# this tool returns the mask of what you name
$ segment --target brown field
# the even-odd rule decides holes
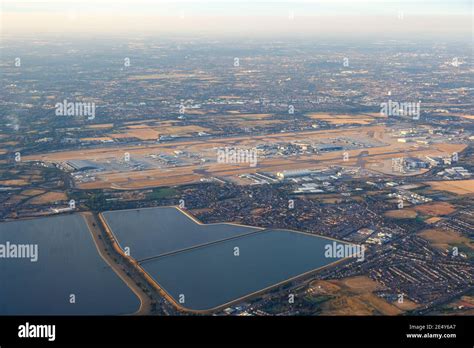
[[[137,138],[141,140],[150,140],[157,139],[159,135],[159,134],[156,130],[152,129],[143,128],[141,129],[137,129],[127,130],[123,133],[115,133],[109,134],[110,137],[115,139],[126,138]]]
[[[369,124],[375,120],[373,119],[384,117],[386,117],[380,114],[363,114],[359,115],[339,114],[317,113],[311,113],[306,116],[312,119],[328,122],[331,124],[354,124],[365,125]]]
[[[109,123],[105,124],[99,124],[91,125],[87,126],[87,128],[96,129],[102,129],[111,128],[115,125],[112,123]]]
[[[108,137],[97,137],[95,138],[81,138],[80,140],[85,142],[90,141],[109,141],[113,140],[112,138]]]
[[[143,125],[144,127],[148,127],[152,124],[161,125],[166,123],[170,123],[170,124],[174,123],[178,123],[181,121],[175,120],[161,121],[157,120],[153,121],[154,120],[136,120],[132,121],[124,122],[124,125]]]
[[[114,158],[121,158],[124,152],[128,152],[133,156],[139,157],[154,153],[161,153],[172,154],[174,150],[179,150],[194,154],[199,157],[206,157],[211,160],[203,164],[184,163],[177,167],[165,169],[160,168],[130,172],[101,172],[96,176],[97,181],[78,185],[79,188],[140,188],[165,185],[176,185],[198,181],[204,177],[229,177],[241,174],[260,172],[268,172],[275,173],[282,170],[301,169],[313,169],[324,168],[330,165],[338,165],[350,167],[361,166],[366,167],[370,164],[380,162],[397,156],[438,155],[447,154],[438,148],[443,144],[435,144],[427,148],[413,148],[404,143],[398,143],[388,135],[385,126],[371,126],[354,129],[343,129],[282,133],[254,136],[244,136],[201,140],[197,138],[150,145],[118,146],[111,148],[100,148],[50,153],[39,155],[25,156],[23,160],[41,160],[49,162],[58,162],[75,159],[86,159],[100,162]],[[257,167],[251,167],[247,164],[238,165],[222,164],[215,162],[217,148],[232,146],[248,148],[264,143],[293,142],[312,142],[342,136],[356,138],[374,138],[386,145],[365,149],[349,150],[349,161],[343,161],[342,151],[288,157],[260,158]],[[150,128],[128,129],[124,135],[113,134],[113,136],[136,136],[155,139],[156,131]],[[195,132],[205,130],[194,126],[177,127],[172,125],[169,129],[175,132]],[[464,144],[452,146],[458,153],[465,148]],[[360,164],[358,156],[363,152],[367,153]],[[168,128],[158,128],[160,136]]]
[[[322,294],[326,295],[327,294],[337,294],[340,290],[341,292],[341,286],[339,286],[332,281],[320,280],[315,280],[310,283],[310,287],[314,293],[319,295]]]
[[[470,308],[474,308],[474,297],[472,296],[462,296],[460,300],[460,301],[464,302],[464,305],[470,307]]]
[[[415,210],[420,213],[424,215],[439,216],[447,215],[452,213],[456,210],[454,206],[452,204],[445,202],[434,202],[432,203],[424,204],[414,207]]]
[[[206,115],[207,113],[207,112],[203,110],[195,109],[188,108],[187,110],[186,108],[185,114],[188,115]]]
[[[454,245],[463,244],[470,248],[474,250],[474,243],[468,238],[455,231],[450,230],[430,229],[420,231],[419,235],[432,243],[432,245],[443,250],[449,248],[450,245]]]
[[[416,218],[417,214],[413,209],[409,208],[403,208],[405,209],[400,209],[390,210],[384,213],[384,216],[392,218],[401,219],[409,219]]]
[[[327,303],[323,304],[323,311],[324,315],[347,316],[357,315],[364,316],[368,316],[373,314],[374,308],[367,303],[364,299],[360,298],[360,296],[339,296],[332,300]]]
[[[65,193],[61,192],[55,192],[51,191],[53,192],[48,192],[37,197],[35,197],[28,203],[35,204],[44,204],[49,202],[64,201],[68,199],[67,195]]]
[[[451,154],[454,152],[459,152],[459,148],[460,146],[459,144],[443,143],[438,143],[436,144],[432,144],[429,146],[434,146],[439,150],[447,154]],[[463,147],[462,145],[462,149],[463,149],[468,145],[464,145]]]
[[[430,218],[425,220],[424,222],[429,224],[433,224],[443,219],[439,217],[432,217]]]
[[[380,288],[379,284],[368,277],[364,276],[356,276],[354,277],[346,278],[340,281],[344,286],[349,287],[352,291],[364,293],[365,292],[372,292]]]
[[[343,124],[351,124],[366,125],[370,123],[371,121],[372,120],[367,120],[359,119],[361,120],[349,119],[337,119],[333,120],[328,120],[329,123],[334,125]]]
[[[232,96],[228,95],[230,96],[220,96],[217,98],[224,99],[241,99],[241,97],[239,96]]]
[[[28,189],[30,190],[25,190],[21,192],[22,195],[27,196],[35,196],[41,194],[42,194],[46,191],[39,189]]]
[[[320,200],[322,201],[321,202],[328,204],[337,204],[341,202],[342,202],[343,199],[341,198],[324,198]]]
[[[29,184],[28,181],[27,181],[23,179],[16,179],[12,180],[2,180],[0,181],[0,185],[7,186],[24,186]]]
[[[319,280],[313,281],[310,285],[313,296],[324,295],[329,295],[333,298],[322,304],[323,315],[374,315],[378,314],[385,315],[398,315],[409,309],[416,308],[417,304],[405,299],[405,303],[401,305],[397,304],[392,304],[372,293],[375,291],[381,289],[381,286],[376,282],[365,276],[356,276],[339,280]]]
[[[403,311],[407,311],[415,309],[420,306],[418,304],[406,298],[404,298],[403,301],[403,303],[398,303],[398,301],[393,302],[392,304]]]
[[[2,145],[5,146],[5,145],[8,146],[15,146],[19,144],[19,142],[15,141],[10,141],[6,142],[3,142]]]
[[[455,181],[445,181],[425,182],[428,184],[435,190],[442,191],[446,191],[461,195],[469,194],[474,193],[474,180],[457,180]]]

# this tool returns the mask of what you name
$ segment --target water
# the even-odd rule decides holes
[[[324,253],[324,246],[333,241],[322,237],[283,230],[267,230],[258,233],[174,254],[143,262],[142,266],[177,302],[182,294],[185,301],[183,306],[190,309],[199,310],[211,309],[307,272],[320,268],[340,259],[338,258],[325,258]],[[238,246],[239,256],[234,255]]]
[[[203,244],[258,231],[258,228],[226,224],[218,224],[200,225],[176,208],[172,207],[159,207],[153,208],[104,212],[103,216],[113,232],[122,248],[130,247],[130,255],[137,260],[141,260],[147,258]]]
[[[31,262],[27,259],[0,258],[0,315],[108,315],[133,313],[140,307],[139,299],[105,262],[99,255],[87,226],[81,215],[64,215],[52,217],[10,222],[0,223],[0,244],[12,243],[19,244],[38,244],[38,262]],[[70,294],[75,294],[76,304],[69,304]]]

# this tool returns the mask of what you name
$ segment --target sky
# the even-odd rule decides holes
[[[310,34],[319,35],[374,35],[382,33],[388,34],[459,35],[473,35],[472,0],[286,0],[1,0],[1,36],[21,34],[65,33],[78,33],[99,35],[137,33],[211,34],[216,35],[235,34],[260,35]]]

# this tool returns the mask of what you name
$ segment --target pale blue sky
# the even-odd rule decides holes
[[[66,12],[74,8],[80,8],[85,11],[90,10],[136,12],[148,13],[152,11],[165,11],[171,13],[186,10],[194,14],[207,15],[211,14],[222,15],[247,15],[249,11],[254,11],[259,14],[272,15],[278,15],[290,8],[301,10],[307,15],[326,14],[339,14],[359,12],[370,14],[384,14],[389,13],[395,9],[401,9],[414,14],[465,14],[472,11],[472,0],[466,0],[236,0],[94,0],[2,0],[2,10],[6,12]]]

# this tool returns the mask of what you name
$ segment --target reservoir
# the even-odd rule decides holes
[[[105,262],[98,252],[84,218],[80,214],[75,214],[0,223],[0,243],[9,253],[0,258],[0,315],[102,315],[129,314],[138,310],[140,303],[139,299]],[[19,256],[27,256],[28,249],[23,248],[23,254],[13,252],[18,245],[37,246],[37,260],[33,257],[28,258]],[[75,303],[70,303],[72,294],[75,298]]]
[[[117,239],[122,249],[128,247],[130,251],[130,256],[137,260],[148,258],[188,248],[250,233],[262,230],[258,228],[224,223],[203,225],[175,207],[158,207],[150,208],[104,212],[102,216]]]
[[[101,215],[122,248],[130,248],[130,256],[139,262],[141,268],[177,303],[188,310],[207,311],[223,306],[252,294],[329,265],[343,258],[325,254],[325,249],[328,245],[333,246],[334,240],[320,236],[289,230],[259,228],[226,223],[210,224],[203,224],[187,213],[175,207],[158,207],[151,208],[106,212]]]
[[[140,266],[177,302],[184,299],[183,307],[194,310],[205,310],[214,308],[285,281],[289,279],[331,264],[339,259],[324,257],[324,247],[333,240],[296,232],[283,230],[266,230],[257,233],[200,247],[142,262]],[[238,256],[235,254],[238,247]]]

